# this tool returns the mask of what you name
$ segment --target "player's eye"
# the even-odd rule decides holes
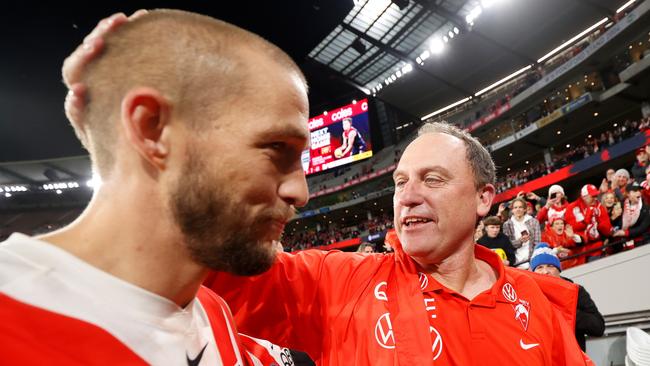
[[[285,142],[272,142],[267,145],[270,149],[280,151],[286,149],[287,145]]]

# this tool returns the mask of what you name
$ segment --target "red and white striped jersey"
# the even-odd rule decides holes
[[[227,304],[213,292],[202,287],[193,301],[183,308],[171,301],[106,273],[57,247],[21,234],[14,234],[0,246],[0,364],[24,365],[49,364],[84,365],[142,365],[293,365],[289,350],[264,341],[238,334]]]

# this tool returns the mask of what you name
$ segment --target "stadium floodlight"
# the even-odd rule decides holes
[[[454,38],[455,34],[453,31],[454,30],[449,30],[448,33],[448,35],[450,39]]]
[[[481,0],[481,4],[484,9],[490,8],[493,5],[498,1],[496,0]]]
[[[5,194],[5,198],[6,197],[8,198],[12,196],[12,194],[8,192],[6,192]]]
[[[441,54],[444,50],[445,45],[444,44],[439,38],[435,38],[430,41],[429,46],[429,50],[434,54]]]
[[[634,3],[637,0],[631,0],[627,2],[618,9],[616,11],[617,14],[623,11]]]
[[[446,44],[449,40],[449,39],[446,35],[442,37],[443,40]]]
[[[496,82],[481,90],[474,94],[474,96],[479,96],[490,90],[491,90],[504,83],[521,74],[530,69],[531,69],[532,65],[529,65],[507,76]]]
[[[407,63],[407,64],[403,66],[402,70],[402,74],[403,73],[405,74],[411,72],[413,69],[413,65],[411,63]]]
[[[431,53],[430,54],[429,50],[424,50],[426,51],[423,51],[419,58],[423,61],[429,58]]]
[[[608,18],[603,18],[598,22],[586,29],[554,49],[536,61],[540,63],[548,59],[584,36],[600,26],[601,25],[608,21]]]
[[[483,10],[481,6],[477,6],[471,10],[465,18],[466,22],[469,24],[473,24],[474,22],[482,12]]]
[[[454,27],[453,30],[454,33],[458,35],[460,31],[458,27]]]
[[[396,71],[396,75],[399,79],[402,75],[401,69],[399,69]]]
[[[469,98],[471,97],[467,97],[460,100],[440,109],[436,111],[426,115],[420,118],[424,121],[429,118],[439,114],[445,111],[455,107],[471,99]]]

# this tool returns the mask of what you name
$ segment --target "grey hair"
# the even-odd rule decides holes
[[[458,138],[464,142],[466,149],[466,158],[469,163],[474,176],[475,185],[477,189],[481,188],[488,184],[494,185],[496,180],[496,170],[494,162],[489,152],[477,139],[467,132],[453,125],[446,122],[435,122],[431,123],[426,123],[418,129],[418,137],[426,134],[437,133],[443,133]]]

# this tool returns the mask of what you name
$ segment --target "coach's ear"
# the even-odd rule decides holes
[[[483,217],[489,213],[491,206],[496,194],[496,188],[491,184],[487,184],[480,188],[477,192],[477,216]]]
[[[121,107],[121,123],[127,140],[130,144],[146,161],[159,170],[165,170],[170,149],[170,144],[164,132],[169,125],[171,116],[171,105],[159,91],[148,87],[139,87],[129,91],[123,99]]]

